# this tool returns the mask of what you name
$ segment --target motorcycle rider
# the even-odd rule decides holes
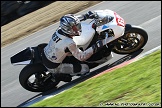
[[[80,61],[84,61],[91,57],[93,54],[97,52],[100,48],[104,46],[104,45],[103,41],[99,41],[97,42],[89,48],[87,50],[83,51],[78,48],[77,47],[76,43],[73,41],[73,37],[76,36],[80,36],[82,31],[81,25],[80,21],[83,21],[87,19],[92,19],[98,17],[96,13],[91,11],[90,11],[85,14],[77,16],[70,14],[64,15],[60,20],[60,25],[59,27],[53,35],[48,44],[44,49],[42,56],[42,59],[44,64],[50,73],[64,73],[60,75],[66,75],[67,78],[60,79],[62,81],[71,81],[71,76],[68,76],[69,74],[74,75],[80,74],[83,75],[87,73],[89,73],[90,70],[87,64],[77,63],[79,62],[71,63],[73,62],[68,62],[64,59],[68,56],[72,56],[76,58],[76,59]],[[58,79],[57,76],[54,77]]]

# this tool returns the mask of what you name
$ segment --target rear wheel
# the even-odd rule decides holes
[[[34,92],[43,92],[51,89],[56,87],[56,86],[59,82],[60,81],[56,81],[52,80],[54,81],[51,80],[52,76],[51,73],[49,73],[47,72],[45,67],[41,64],[31,64],[33,65],[28,65],[24,67],[20,73],[19,77],[19,81],[22,87],[26,89],[27,90]]]
[[[131,30],[124,34],[124,36],[123,36],[117,40],[117,42],[113,48],[113,52],[119,54],[129,54],[137,51],[143,47],[144,47],[148,40],[148,35],[146,31],[141,28],[137,26],[132,26]]]

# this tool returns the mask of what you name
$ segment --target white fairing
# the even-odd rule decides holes
[[[114,38],[110,41],[114,40],[119,37],[123,35],[125,30],[125,22],[123,18],[121,17],[115,12],[111,10],[105,9],[107,10],[96,10],[95,13],[96,11],[99,17],[104,17],[106,15],[113,17],[114,17],[114,19],[108,23],[97,27],[96,30],[98,33],[99,34],[103,31],[107,30],[108,29],[112,29],[114,33]],[[73,38],[76,43],[78,47],[82,47],[85,50],[88,46],[93,38],[95,33],[95,31],[92,27],[92,23],[93,24],[95,20],[92,21],[92,22],[88,24],[82,23],[81,22],[82,30],[81,36],[76,36]]]
[[[92,40],[95,33],[95,30],[93,29],[91,24],[89,24],[81,23],[82,31],[81,35],[79,36],[77,36],[73,37],[74,42],[76,43],[78,47],[81,47],[85,50],[88,46]]]
[[[96,30],[100,35],[100,31],[101,32],[108,29],[112,29],[114,33],[115,37],[114,39],[115,39],[123,35],[124,33],[125,27],[125,23],[123,18],[121,17],[115,12],[111,10],[106,10],[108,9],[104,10],[98,10],[96,11],[99,16],[106,15],[108,15],[114,17],[114,19],[110,22],[101,26],[98,26],[96,29]]]

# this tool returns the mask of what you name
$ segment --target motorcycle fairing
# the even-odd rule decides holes
[[[79,48],[82,47],[84,51],[87,47],[88,47],[94,36],[95,32],[95,30],[93,29],[91,24],[89,24],[81,23],[82,31],[81,35],[79,36],[74,36],[73,39],[75,43],[76,43]]]
[[[103,31],[107,30],[108,29],[112,29],[114,33],[115,38],[117,38],[123,35],[125,30],[125,27],[119,26],[118,27],[115,21],[111,21],[113,22],[110,22],[101,26],[98,26],[96,29],[96,30],[99,34]]]
[[[31,63],[33,56],[34,58],[34,51],[31,47],[27,47],[27,48],[21,51],[10,58],[11,59],[11,63],[14,65],[21,65],[30,64],[30,61]]]
[[[107,10],[98,10],[96,11],[99,16],[102,17],[106,15],[109,15],[110,20],[109,21],[109,22],[100,26],[97,26],[96,30],[98,33],[99,34],[104,31],[110,29],[112,29],[115,37],[114,39],[115,39],[123,35],[124,34],[125,26],[124,25],[125,23],[122,17],[121,18],[118,14],[111,10],[105,9]]]

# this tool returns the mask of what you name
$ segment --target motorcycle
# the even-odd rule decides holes
[[[109,41],[105,41],[105,46],[87,60],[82,62],[87,63],[90,68],[91,69],[105,62],[106,62],[112,58],[112,52],[116,53],[117,54],[131,54],[139,50],[144,47],[148,40],[148,35],[147,33],[142,27],[129,24],[125,24],[125,20],[116,13],[112,11],[107,10],[108,13],[113,15],[108,17],[108,21],[107,23],[103,23],[103,21],[99,19],[93,19],[88,23],[81,23],[82,28],[82,32],[81,36],[75,37],[73,38],[79,48],[84,51],[99,40],[104,39]],[[28,47],[26,48],[14,55],[10,58],[13,65],[26,65],[21,71],[19,75],[19,81],[21,85],[23,88],[32,92],[43,92],[51,89],[57,87],[57,86],[60,82],[60,80],[54,78],[52,74],[53,73],[48,72],[47,68],[43,65],[42,59],[41,57],[43,49],[47,44],[48,43],[44,43],[33,47]],[[81,61],[77,61],[73,56],[69,56],[65,58],[67,61],[80,62],[81,64]],[[100,13],[102,17],[103,12],[98,11],[98,16]],[[66,74],[60,74],[60,78],[64,76]],[[108,39],[112,37],[114,38],[110,41]],[[82,75],[78,75],[76,76],[80,76]]]

